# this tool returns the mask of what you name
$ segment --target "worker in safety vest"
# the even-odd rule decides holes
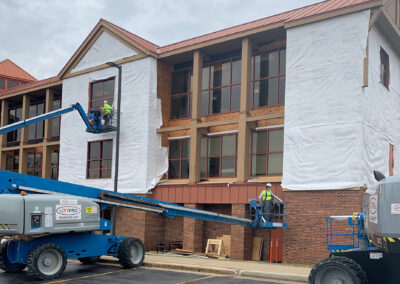
[[[271,190],[272,186],[269,182],[268,184],[267,182],[266,187],[261,193],[258,198],[259,201],[262,202],[263,206],[263,215],[269,214],[272,208],[272,194]]]
[[[111,113],[113,109],[112,106],[109,105],[107,100],[104,100],[104,104],[103,108],[101,108],[103,113],[104,125],[108,126],[110,119]]]

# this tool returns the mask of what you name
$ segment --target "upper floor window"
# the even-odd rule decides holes
[[[285,96],[285,87],[286,65],[286,48],[284,47],[257,54],[252,58],[252,72],[251,77],[253,100],[253,107],[256,108],[265,106],[269,106],[281,104],[284,104]]]
[[[27,174],[40,177],[41,176],[42,166],[42,155],[41,153],[33,152],[32,153],[28,153],[27,158]]]
[[[234,135],[213,136],[202,138],[201,143],[201,167],[200,169],[201,177],[232,177],[236,175],[237,135],[233,134]]]
[[[11,124],[22,120],[22,106],[18,105],[11,105],[9,106],[8,115],[8,124]],[[20,144],[21,134],[21,129],[19,129],[7,133],[7,145],[8,147],[13,146],[17,146]]]
[[[35,123],[28,126],[28,139],[29,143],[37,143],[43,141],[44,131],[44,121],[40,121]],[[45,111],[45,103],[44,101],[40,101],[38,102],[34,102],[30,104],[29,111],[29,118],[30,118],[43,114]]]
[[[114,92],[115,78],[110,78],[112,79],[108,79],[94,82],[91,83],[90,88],[89,105],[89,109],[103,107],[104,105],[104,100],[107,100],[109,105],[111,106],[113,104],[114,100]]]
[[[61,117],[59,116],[57,117],[52,119],[51,122],[51,132],[52,140],[55,141],[59,141],[60,139],[60,129]],[[61,96],[57,95],[59,96],[54,96],[52,110],[56,110],[61,108]]]
[[[7,89],[11,89],[18,86],[19,84],[19,82],[17,81],[11,80],[7,80]]]
[[[171,140],[169,143],[169,164],[168,177],[172,179],[177,178],[189,178],[189,155],[190,139],[183,139],[181,140]]]
[[[380,73],[380,80],[383,85],[388,89],[389,89],[390,72],[389,61],[389,57],[388,55],[382,47],[380,50],[380,58],[381,62]]]
[[[241,72],[241,58],[232,58],[207,64],[203,67],[202,74],[202,94],[201,103],[202,109],[201,114],[204,115],[236,111],[240,110],[240,94]]]
[[[92,179],[111,178],[112,160],[112,140],[104,140],[102,141],[88,142],[88,150],[87,171],[87,178]]]
[[[0,79],[0,89],[4,90],[5,88],[5,79],[1,78]]]
[[[173,70],[171,80],[171,119],[176,119],[190,117],[191,115],[191,104],[192,84],[193,76],[192,72],[192,68],[188,68],[180,70],[174,71]]]
[[[270,129],[270,130],[255,132],[252,133],[251,160],[251,176],[264,175],[282,175],[283,159],[283,129]]]

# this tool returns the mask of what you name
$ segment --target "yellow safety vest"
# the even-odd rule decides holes
[[[110,114],[113,108],[109,105],[105,103],[103,108],[103,112],[106,114]]]
[[[262,193],[263,197],[263,201],[267,200],[271,200],[272,199],[272,195],[270,191],[268,190],[263,190]]]

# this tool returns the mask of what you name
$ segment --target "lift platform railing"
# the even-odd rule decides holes
[[[363,214],[358,214],[358,213],[351,216],[331,216],[326,219],[326,229],[327,247],[328,251],[332,252],[339,251],[362,248],[367,248],[372,246],[369,241],[364,229],[363,222]],[[337,232],[338,229],[342,230],[341,232]]]

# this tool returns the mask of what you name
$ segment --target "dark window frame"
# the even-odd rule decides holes
[[[6,170],[9,171],[18,173],[19,171],[19,164],[20,160],[19,159],[19,150],[13,150],[15,151],[7,152],[6,155]],[[12,161],[12,169],[9,169],[7,168],[8,164],[8,159],[11,159]],[[18,160],[18,163],[14,162],[17,160]],[[17,167],[14,166],[17,165]]]
[[[286,82],[286,75],[287,69],[284,74],[280,74],[281,52],[284,49],[286,53],[286,43],[278,46],[275,44],[271,44],[271,47],[264,48],[262,51],[253,52],[251,60],[251,74],[250,76],[251,92],[252,108],[255,109],[266,107],[276,106],[280,105],[284,105],[284,102],[281,103],[279,100],[280,88],[280,78],[285,78],[284,92],[285,92]],[[259,106],[255,106],[255,83],[264,81],[268,80],[277,78],[277,83],[276,102],[275,104]],[[272,76],[263,77],[255,79],[256,70],[255,69],[256,66],[255,61],[256,57],[274,52],[274,51],[278,51],[277,70],[276,75]],[[285,56],[285,65],[286,63],[286,54]]]
[[[50,155],[51,169],[50,167],[51,173],[51,177],[49,178],[53,179],[58,180],[59,172],[59,160],[60,156],[59,154],[59,150],[51,150]],[[52,155],[53,153],[57,153],[57,160],[56,164],[53,164]],[[53,176],[53,169],[55,172],[55,176]]]
[[[190,138],[184,138],[182,139],[174,139],[169,141],[169,143],[179,141],[179,158],[170,158],[170,147],[169,150],[169,155],[168,160],[170,164],[170,161],[179,161],[179,176],[177,177],[170,177],[170,175],[168,175],[168,178],[171,179],[185,179],[189,178],[189,174],[188,173],[188,177],[182,177],[182,161],[187,161],[188,163],[188,170],[190,166]],[[182,158],[182,149],[183,149],[182,145],[183,143],[181,142],[185,141],[186,139],[189,143],[189,147],[188,156],[187,158]]]
[[[45,129],[45,123],[44,121],[40,121],[35,123],[28,126],[28,144],[34,144],[38,143],[43,142]],[[34,101],[36,102],[31,102],[29,106],[29,112],[30,114],[30,109],[33,105],[34,106],[36,107],[35,112],[36,113],[32,116],[29,115],[29,119],[30,118],[46,113],[46,100],[44,99],[45,100]],[[42,124],[42,131],[41,135],[37,136],[37,129],[39,124]],[[34,128],[34,136],[33,138],[29,138],[29,131],[33,126]],[[40,104],[42,104],[43,102],[43,113],[38,113],[38,108]]]
[[[86,179],[111,179],[112,177],[112,166],[113,146],[113,139],[106,139],[104,140],[88,141],[87,149],[87,153],[86,174]],[[100,143],[99,152],[99,158],[97,159],[90,159],[90,144],[92,144],[93,143]],[[111,158],[103,158],[102,150],[102,146],[104,142],[109,142],[107,141],[111,141]],[[94,162],[96,161],[100,162],[99,163],[99,167],[97,168],[89,168],[89,164],[90,162]],[[110,161],[111,167],[109,168],[102,168],[101,164],[102,164],[103,161]],[[110,176],[102,177],[102,170],[107,170],[109,169],[110,171]],[[94,171],[97,170],[98,177],[90,177],[89,173],[90,171]]]
[[[203,137],[207,139],[206,146],[206,156],[200,157],[200,161],[204,159],[205,159],[205,175],[200,178],[233,178],[237,176],[237,159],[238,153],[237,155],[238,145],[238,133],[236,132],[234,133],[229,133],[217,135],[210,135],[206,137]],[[236,136],[235,137],[235,155],[222,155],[222,149],[223,139],[222,137],[226,136],[230,136],[232,135]],[[232,176],[222,176],[222,158],[224,158],[225,157],[234,157],[235,162],[234,171],[234,175]],[[214,137],[220,137],[220,151],[218,156],[209,156],[209,139]],[[209,174],[208,169],[209,159],[212,158],[219,158],[219,175],[210,177]],[[201,156],[201,152],[200,155]]]
[[[6,79],[4,78],[0,78],[0,82],[2,82],[0,85],[0,90],[6,90]]]
[[[380,65],[381,63],[380,72],[380,80],[381,84],[389,90],[390,78],[390,65],[389,56],[387,52],[381,47],[380,50]]]
[[[209,62],[203,64],[203,69],[208,67],[208,88],[204,89],[202,88],[200,96],[200,102],[202,102],[203,93],[207,92],[207,112],[205,115],[203,112],[203,104],[201,110],[201,116],[205,116],[216,115],[226,113],[236,112],[240,111],[240,102],[238,110],[232,110],[232,88],[235,86],[241,86],[241,77],[240,82],[232,83],[232,63],[235,61],[241,60],[241,56],[236,56],[232,57],[218,60]],[[229,104],[228,111],[212,113],[210,110],[211,104],[211,93],[213,90],[220,89],[222,90],[224,88],[229,88]],[[211,70],[211,66],[218,63],[223,64],[229,62],[230,66],[230,73],[229,84],[222,85],[218,86],[211,86],[211,79],[212,75]],[[241,90],[239,90],[239,101],[240,97]],[[202,78],[202,84],[204,79]],[[241,70],[241,65],[240,68]]]
[[[30,171],[33,171],[34,174],[32,176],[36,176],[41,177],[42,175],[43,158],[43,154],[40,152],[28,152],[27,155],[27,161],[26,159],[27,165],[27,174],[30,175]],[[33,155],[33,166],[31,169],[29,166],[29,156],[32,155]],[[39,156],[40,154],[40,167],[36,167],[36,156]],[[38,170],[39,171],[39,175],[35,175],[35,174]]]
[[[97,109],[103,106],[104,104],[104,100],[108,100],[112,99],[114,103],[115,99],[115,81],[116,77],[114,76],[112,76],[104,79],[92,81],[89,84],[89,93],[88,104],[88,108],[89,112],[91,109]],[[94,101],[100,101],[100,99],[93,100],[93,85],[99,83],[103,83],[102,86],[102,95],[101,102],[100,106],[94,107],[92,105]],[[104,94],[104,84],[106,81],[110,81],[113,80],[114,82],[113,93],[112,97],[105,97]],[[113,103],[109,104],[112,105],[112,104]]]
[[[54,141],[59,141],[60,139],[61,121],[61,116],[59,116],[50,120],[51,121],[50,125],[51,129],[51,140]],[[61,108],[62,106],[62,96],[60,95],[58,95],[53,97],[52,110],[53,111]],[[54,135],[53,130],[53,128],[54,124],[58,124],[57,129],[58,127],[58,135]],[[54,105],[54,101],[56,101],[59,100],[60,102],[60,106],[59,108],[55,108]]]
[[[21,86],[21,82],[16,80],[9,79],[5,80],[7,81],[6,84],[6,90],[9,90],[15,88],[19,86]],[[10,81],[16,83],[17,85],[10,87],[9,88],[9,83]]]
[[[170,99],[170,120],[174,120],[185,119],[190,118],[192,113],[191,108],[192,102],[192,86],[193,68],[191,67],[185,67],[187,68],[183,68],[171,71],[171,78]],[[190,77],[185,79],[188,80],[188,92],[173,94],[172,91],[172,83],[173,73],[184,72],[184,71],[188,71],[187,76]],[[172,102],[173,97],[184,97],[182,96],[187,96],[188,103],[187,104],[187,116],[178,117],[173,117],[172,110]]]
[[[8,119],[8,123],[7,125],[23,120],[22,116],[22,105],[18,104],[11,106],[8,107],[8,115],[7,113]],[[22,129],[17,129],[6,134],[6,145],[7,147],[18,146],[20,145],[22,133]],[[17,120],[16,118],[16,114],[18,109],[20,109],[21,111],[21,120]],[[13,109],[15,114],[14,118],[11,122],[10,120],[10,113]],[[13,137],[10,139],[8,138]]]
[[[253,131],[251,132],[250,147],[250,177],[269,176],[282,176],[283,174],[283,168],[281,174],[275,174],[269,175],[268,172],[268,159],[270,154],[278,154],[282,153],[283,156],[283,144],[282,147],[282,151],[269,151],[269,142],[270,132],[273,131],[280,130],[284,130],[284,127],[274,127],[272,128],[265,129]],[[266,147],[265,145],[266,152],[257,152],[253,153],[253,141],[254,133],[261,133],[265,131],[267,135],[266,140]],[[266,162],[265,169],[265,174],[253,175],[252,176],[253,170],[253,157],[255,157],[258,155],[265,155],[265,164]]]

